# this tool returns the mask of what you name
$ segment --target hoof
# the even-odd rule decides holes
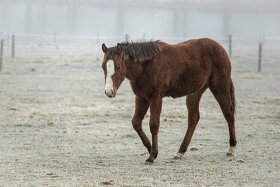
[[[145,165],[153,165],[153,160],[146,159],[148,160],[145,161]]]
[[[226,154],[226,156],[234,156],[235,148],[236,147],[231,146]]]
[[[227,151],[226,156],[231,157],[235,156],[234,155],[233,153],[228,152]]]
[[[180,153],[178,152],[174,157],[175,160],[181,160],[182,157],[184,153]]]

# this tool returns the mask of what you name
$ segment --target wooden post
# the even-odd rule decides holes
[[[229,55],[231,58],[232,54],[232,35],[229,35]]]
[[[4,46],[4,39],[1,39],[0,48],[0,72],[2,69],[3,58]]]
[[[261,68],[262,56],[262,44],[260,41],[258,51],[258,72],[261,72]]]
[[[7,34],[7,36],[5,44],[7,46],[11,45],[10,44],[10,34]]]
[[[129,35],[127,33],[125,36],[125,41],[128,42],[129,42]]]
[[[145,42],[146,37],[146,33],[143,33],[143,39]]]
[[[16,35],[12,34],[12,44],[11,53],[11,57],[14,58],[15,56],[15,36]]]

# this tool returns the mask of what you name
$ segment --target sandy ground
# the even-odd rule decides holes
[[[99,58],[101,50],[82,46],[52,46],[37,45],[18,47],[19,55],[14,60],[6,57],[0,77],[0,186],[101,186],[105,185],[122,186],[278,186],[280,182],[280,59],[279,50],[265,49],[264,54],[263,72],[256,73],[256,58],[255,49],[250,50],[236,49],[232,58],[233,66],[233,79],[236,87],[237,107],[236,123],[238,144],[235,157],[225,157],[228,146],[228,131],[226,123],[216,101],[209,91],[204,94],[200,105],[201,119],[194,135],[191,145],[197,147],[198,151],[188,151],[181,160],[173,160],[173,155],[177,152],[186,130],[187,115],[185,105],[185,98],[176,99],[168,98],[164,99],[159,138],[159,155],[152,167],[143,164],[148,155],[139,138],[130,123],[134,107],[134,97],[126,80],[123,84],[116,98],[110,99],[104,95],[104,79]],[[148,115],[144,121],[144,128],[149,136]],[[41,56],[39,51],[46,51]]]

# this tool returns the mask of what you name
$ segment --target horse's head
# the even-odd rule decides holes
[[[122,82],[126,76],[126,67],[124,61],[124,57],[122,54],[122,48],[121,44],[117,44],[117,45],[118,46],[114,47],[107,48],[105,44],[102,44],[102,50],[104,53],[104,57],[103,61],[102,66],[105,76],[105,93],[109,98],[115,97],[117,91]]]

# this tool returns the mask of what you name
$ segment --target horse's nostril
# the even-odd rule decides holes
[[[111,98],[115,97],[115,93],[117,93],[113,90],[115,89],[106,90],[105,88],[105,94],[110,98]]]

